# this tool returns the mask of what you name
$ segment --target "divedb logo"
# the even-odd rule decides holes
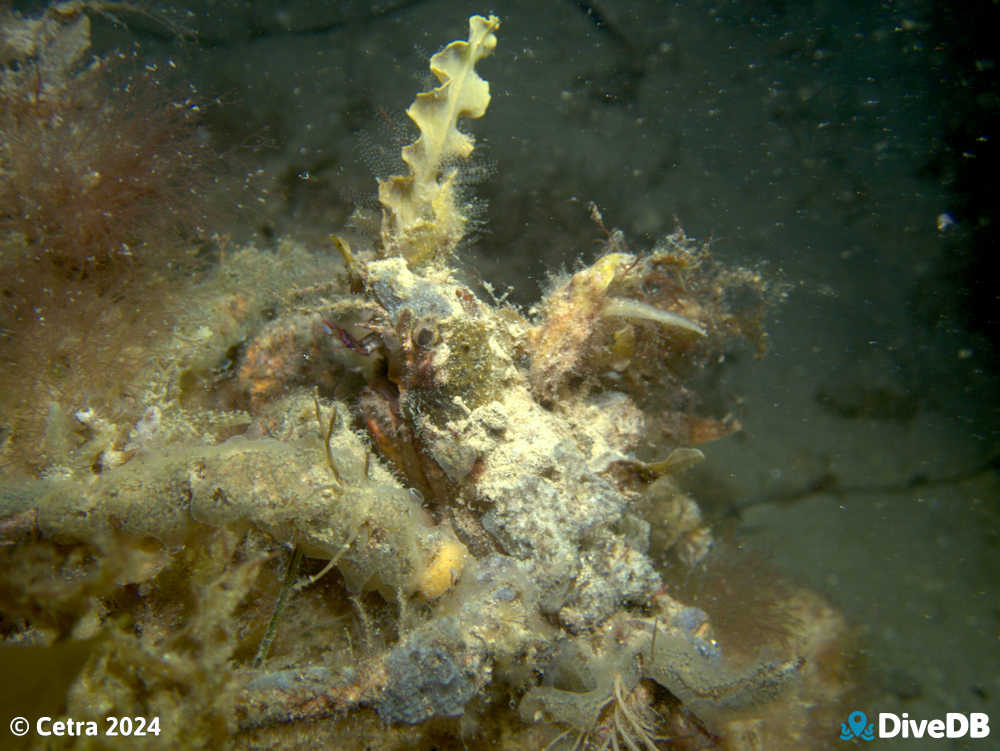
[[[897,714],[884,712],[878,714],[876,734],[876,722],[870,722],[864,712],[856,710],[849,714],[846,722],[841,723],[840,740],[858,739],[870,742],[876,738],[933,739],[949,739],[960,738],[981,739],[989,737],[989,716],[985,713],[963,713],[949,712],[942,718],[914,720],[909,718],[908,713]]]

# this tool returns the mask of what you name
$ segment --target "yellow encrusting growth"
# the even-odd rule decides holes
[[[410,175],[394,176],[379,180],[379,199],[383,207],[381,234],[384,255],[403,256],[411,267],[442,263],[449,258],[464,235],[468,219],[457,195],[458,166],[456,160],[468,158],[475,146],[471,136],[458,130],[458,117],[478,118],[484,115],[490,101],[489,84],[476,73],[474,65],[492,53],[498,43],[494,33],[501,23],[497,17],[472,16],[469,20],[469,41],[454,41],[431,58],[430,68],[442,85],[428,92],[419,93],[406,112],[420,130],[420,138],[402,149],[402,157],[410,169]]]
[[[445,538],[441,543],[431,558],[426,568],[418,572],[415,583],[417,591],[429,600],[435,599],[445,593],[458,579],[464,567],[469,554],[467,548],[459,540],[452,538]]]

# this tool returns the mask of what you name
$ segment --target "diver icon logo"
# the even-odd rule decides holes
[[[866,715],[862,711],[854,710],[848,717],[846,723],[841,723],[841,729],[840,740],[850,740],[854,737],[868,741],[874,740],[875,736],[874,723],[868,723]]]

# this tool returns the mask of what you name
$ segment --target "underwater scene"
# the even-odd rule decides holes
[[[448,0],[243,0],[0,2],[0,749],[255,749],[615,751],[803,751],[831,749],[994,749],[1000,747],[1000,307],[994,272],[1000,97],[992,4],[962,8],[935,0],[874,3],[504,1],[480,8]]]

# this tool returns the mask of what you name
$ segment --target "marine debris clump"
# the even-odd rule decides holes
[[[441,735],[523,748],[804,748],[817,703],[834,704],[842,689],[812,662],[844,637],[839,618],[807,593],[795,593],[795,618],[780,644],[730,646],[718,640],[706,612],[672,597],[660,574],[665,555],[687,569],[702,565],[713,546],[712,532],[676,477],[703,456],[689,444],[727,435],[736,422],[700,414],[685,379],[716,362],[736,338],[759,340],[769,287],[758,273],[714,264],[707,250],[678,230],[648,253],[627,252],[617,232],[596,261],[554,284],[532,316],[480,298],[449,265],[468,228],[468,211],[457,185],[474,143],[459,121],[485,114],[490,88],[475,69],[496,47],[499,18],[473,16],[467,41],[453,42],[430,61],[440,86],[419,95],[409,111],[421,136],[403,151],[409,174],[379,181],[383,225],[378,239],[333,239],[345,263],[317,286],[314,267],[292,270],[304,254],[286,247],[284,268],[247,250],[229,260],[231,274],[247,276],[261,262],[286,277],[290,290],[274,297],[245,290],[198,321],[198,335],[168,339],[162,351],[189,352],[144,375],[150,404],[123,426],[93,413],[53,411],[52,442],[67,453],[35,481],[5,486],[0,498],[7,569],[25,574],[4,592],[4,640],[50,646],[62,640],[89,640],[84,667],[64,678],[73,714],[161,715],[165,736],[150,742],[240,748],[310,743],[350,749],[362,738],[380,747],[415,746]],[[186,396],[214,355],[239,360],[194,408]],[[53,599],[43,573],[61,564],[77,572]],[[88,555],[59,564],[52,554],[83,545]],[[115,460],[82,462],[80,452]],[[210,672],[211,690],[195,690]]]

